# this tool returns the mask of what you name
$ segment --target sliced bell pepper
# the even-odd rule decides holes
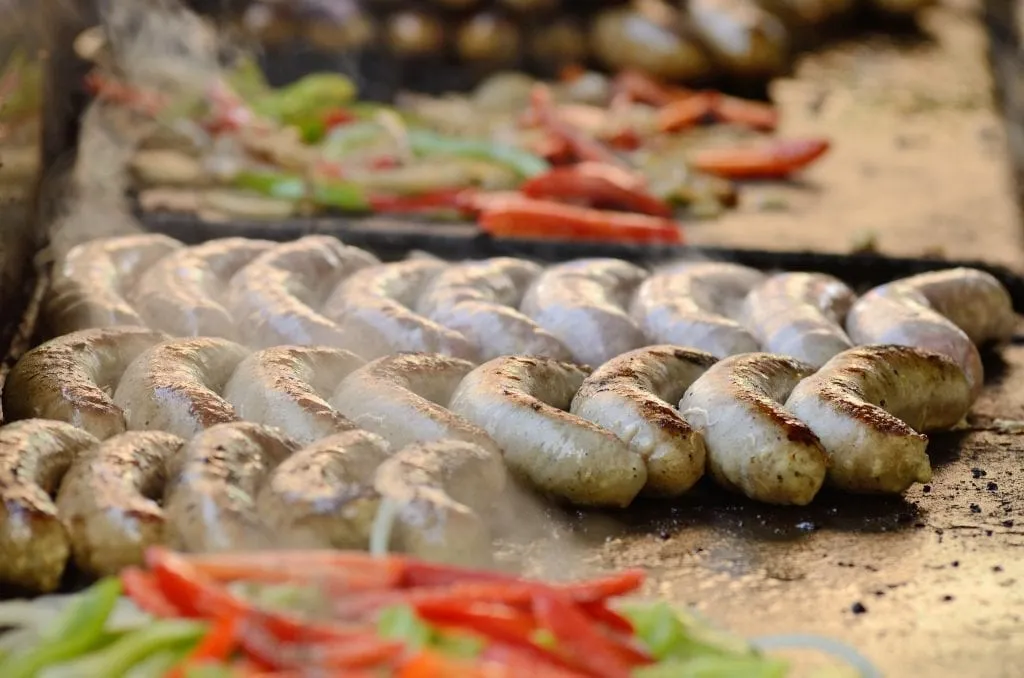
[[[425,130],[409,130],[408,141],[413,152],[418,155],[436,155],[441,154],[488,160],[509,167],[522,177],[530,178],[549,170],[549,164],[541,158],[527,151],[506,145],[473,140],[448,137]]]
[[[520,188],[523,194],[535,199],[549,199],[574,202],[583,201],[596,208],[617,209],[668,218],[673,214],[670,206],[644,190],[634,175],[619,168],[598,163],[589,162],[571,166],[555,168],[524,183]]]
[[[557,641],[559,649],[594,675],[603,678],[629,678],[634,667],[642,664],[628,661],[594,625],[592,621],[574,604],[563,596],[540,594],[533,599],[533,609],[539,623],[553,634]]]
[[[15,652],[0,660],[0,676],[7,678],[35,678],[44,668],[64,662],[89,652],[105,637],[105,625],[116,604],[121,592],[120,582],[115,578],[100,581],[74,602],[62,615],[39,644],[22,652]]]
[[[779,139],[749,147],[727,148],[710,148],[696,151],[690,160],[691,166],[698,171],[730,179],[777,179],[784,178],[807,167],[825,154],[830,148],[829,140],[821,138],[807,138],[805,139]]]
[[[157,584],[152,574],[135,567],[131,567],[121,571],[119,576],[124,593],[143,611],[160,618],[175,618],[181,615],[179,608],[165,596]]]
[[[553,102],[550,90],[545,85],[536,85],[531,92],[531,112],[538,122],[549,134],[562,139],[571,147],[575,156],[581,161],[595,161],[626,168],[626,163],[611,150],[599,141],[578,130],[561,119]]]
[[[240,615],[229,615],[215,620],[197,645],[188,655],[184,662],[167,674],[164,678],[187,678],[187,666],[209,662],[222,662],[228,659],[238,646],[238,633],[240,625]]]
[[[356,87],[348,78],[336,73],[312,73],[286,87],[276,90],[254,100],[252,104],[253,110],[259,114],[299,128],[303,133],[303,137],[309,141],[316,141],[324,133],[323,117],[329,112],[344,106],[353,100],[356,94]]]
[[[497,238],[518,238],[559,239],[592,241],[678,244],[683,242],[681,227],[672,220],[647,215],[605,211],[553,202],[525,198],[517,201],[502,201],[483,207],[478,223],[481,229]]]
[[[443,189],[420,195],[402,196],[384,195],[370,196],[369,201],[372,211],[380,213],[411,213],[434,212],[445,210],[452,210],[463,211],[467,198],[466,192],[474,189]]]

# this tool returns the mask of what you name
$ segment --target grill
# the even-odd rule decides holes
[[[1024,494],[1024,477],[1019,472],[1019,419],[1024,400],[1024,351],[1016,345],[986,359],[990,382],[964,430],[936,436],[929,448],[936,475],[935,485],[915,488],[907,497],[863,498],[826,492],[809,508],[774,509],[750,504],[705,486],[678,503],[646,502],[615,516],[568,515],[568,524],[594,557],[612,565],[650,565],[660,576],[668,596],[679,602],[696,604],[739,632],[761,632],[778,624],[835,634],[855,642],[896,676],[926,667],[929,675],[1012,676],[1018,670],[1012,642],[1005,641],[1017,626],[1021,599],[1012,582],[1024,575],[1013,556],[1024,544],[1013,514]],[[860,289],[923,271],[970,265],[991,272],[1010,289],[1017,312],[1024,311],[1024,278],[1015,205],[998,215],[988,212],[988,202],[966,199],[952,219],[974,221],[936,229],[933,243],[927,218],[907,229],[898,216],[879,225],[884,250],[895,255],[850,253],[849,241],[858,220],[838,213],[832,236],[810,233],[807,214],[798,211],[791,228],[776,217],[745,212],[716,233],[714,224],[691,226],[692,245],[660,248],[606,244],[495,240],[466,224],[387,218],[315,217],[281,221],[216,223],[174,213],[136,214],[145,227],[192,244],[219,237],[240,236],[286,241],[310,233],[331,234],[394,261],[417,249],[455,260],[513,254],[551,263],[576,257],[609,256],[650,264],[688,256],[735,262],[759,268],[830,272]],[[87,68],[70,52],[71,39],[95,19],[88,3],[39,2],[51,20],[46,23],[40,173],[47,181],[1,205],[4,236],[0,244],[0,331],[5,371],[22,351],[40,341],[34,324],[47,275],[45,259],[29,264],[55,211],[51,203],[76,146],[80,117],[88,98],[80,85]],[[1019,187],[1024,166],[1024,104],[1016,13],[1013,0],[989,0],[984,9],[992,70]],[[445,59],[412,64],[374,46],[346,59],[346,68],[358,69],[372,99],[390,99],[398,83],[436,91],[473,84],[481,74]],[[267,48],[272,78],[282,81],[313,64],[337,64],[337,56],[304,54],[292,40]],[[821,186],[807,211],[827,217],[830,186]],[[994,234],[956,239],[991,220]],[[946,246],[943,256],[916,256],[937,243]],[[915,144],[911,124],[894,144]],[[973,22],[963,6],[945,10]],[[908,172],[920,171],[925,161],[910,159]],[[938,195],[914,203],[925,209]],[[750,220],[748,238],[737,224]],[[761,224],[771,224],[770,234],[756,232]],[[244,8],[232,5],[229,14],[237,17]],[[221,3],[199,9],[222,12]],[[860,167],[865,177],[878,168]],[[737,92],[750,83],[733,82]],[[840,210],[857,207],[848,199]]]

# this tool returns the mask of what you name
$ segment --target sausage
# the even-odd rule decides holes
[[[564,66],[583,63],[587,60],[588,52],[587,38],[580,26],[570,19],[560,18],[535,27],[530,32],[528,49],[531,60],[549,72],[555,72]],[[522,0],[510,0],[516,2]]]
[[[976,344],[1007,340],[1012,334],[1016,321],[1009,292],[992,276],[976,269],[958,268],[910,276],[872,289],[855,303],[847,317],[846,328],[851,339],[858,344],[894,344],[918,347],[947,355],[959,364],[965,372],[975,398],[980,393],[984,380],[984,371]]]
[[[249,352],[243,346],[223,339],[201,337],[173,340],[156,345],[141,354],[125,371],[114,393],[113,402],[124,411],[126,424],[130,430],[166,430],[187,439],[201,431],[216,424],[238,420],[233,407],[219,395],[235,368]]]
[[[381,497],[385,510],[395,513],[390,545],[394,549],[427,560],[467,565],[477,565],[489,562],[492,554],[490,529],[484,517],[505,489],[506,471],[499,454],[465,441],[444,440],[404,447],[380,465],[374,478],[374,487]]]
[[[378,266],[357,272],[337,287],[324,306],[324,314],[342,327],[355,351],[369,360],[402,351],[439,353],[472,360],[477,358],[476,351],[464,336],[421,315],[412,310],[425,286],[447,266],[443,261],[417,258]]]
[[[753,289],[744,301],[743,312],[744,325],[749,329],[764,351],[789,356],[818,368],[837,354],[854,346],[841,325],[857,297],[855,293],[841,281],[827,274],[798,272],[774,275]]]
[[[387,19],[385,30],[389,47],[395,54],[405,57],[414,57],[439,54],[444,46],[445,36],[443,24],[435,17],[421,12],[402,10],[390,15]]]
[[[369,432],[356,430],[332,435],[298,451],[275,468],[258,494],[257,505],[262,520],[274,536],[275,542],[295,548],[326,548],[366,550],[369,546],[370,533],[380,505],[380,496],[374,488],[374,475],[379,465],[388,457],[389,446],[383,439]]]
[[[822,486],[826,474],[827,456],[815,433],[782,405],[798,382],[814,371],[812,367],[791,358],[763,353],[748,353],[725,358],[713,366],[690,386],[678,405],[684,420],[703,435],[706,447],[708,468],[713,478],[723,487],[741,492],[753,499],[767,503],[805,505],[810,502]]]
[[[129,296],[134,307],[148,326],[167,332],[174,336],[210,336],[238,340],[240,336],[234,319],[222,303],[222,296],[229,280],[243,265],[275,246],[271,241],[242,238],[227,238],[209,241],[197,246],[179,250],[163,258],[142,275],[137,287]]]
[[[699,349],[719,358],[758,350],[758,343],[751,333],[736,321],[740,315],[744,298],[753,288],[764,280],[765,276],[757,270],[733,264],[704,262],[675,265],[654,273],[640,285],[631,305],[631,314],[651,341]]]
[[[607,362],[586,378],[571,403],[570,412],[611,431],[644,460],[647,471],[646,492],[654,495],[671,496],[680,495],[692,487],[704,473],[706,453],[703,438],[684,421],[675,407],[691,384],[717,361],[709,353],[673,346],[661,345],[634,350]]]
[[[56,499],[58,514],[70,539],[73,557],[79,569],[96,576],[116,576],[123,568],[142,565],[146,547],[163,543],[165,518],[161,503],[167,479],[167,464],[185,443],[183,439],[169,433],[152,431],[132,431],[109,439],[78,456],[65,476]]]
[[[275,429],[248,422],[232,422],[213,426],[195,436],[172,461],[169,484],[165,496],[166,539],[169,547],[184,551],[209,552],[263,548],[272,543],[272,537],[260,517],[256,502],[256,494],[272,470],[295,451],[297,446]]]
[[[488,362],[467,374],[453,396],[449,408],[452,412],[483,428],[497,443],[510,470],[540,490],[578,505],[623,507],[629,505],[644,486],[648,476],[644,459],[610,431],[567,411],[589,372],[588,368],[540,357],[502,357]]]
[[[55,269],[52,283],[44,307],[44,313],[51,331],[57,336],[88,328],[127,325],[145,326],[145,322],[126,300],[124,295],[136,282],[139,276],[161,259],[184,246],[177,240],[158,234],[112,237],[85,243],[73,247]]]
[[[446,439],[463,440],[497,452],[496,445],[482,429],[452,414],[446,407],[463,377],[473,370],[474,365],[468,361],[435,354],[401,354],[378,359],[357,370],[343,380],[330,400],[331,405],[362,428],[382,436],[396,449],[414,443]]]
[[[102,440],[126,431],[125,414],[110,396],[130,363],[144,351],[167,338],[165,334],[138,327],[113,327],[115,328],[83,330],[48,341],[29,351],[18,361],[9,374],[3,389],[4,416],[10,421],[37,417],[69,422]]]
[[[700,38],[711,51],[716,63],[732,75],[743,77],[761,77],[777,75],[785,68],[789,57],[789,38],[782,22],[776,17],[757,6],[753,0],[689,0],[687,4],[689,21]]]
[[[336,239],[328,236],[308,236],[289,243],[282,244],[263,254],[238,271],[229,284],[229,306],[238,323],[240,335],[249,338],[248,343],[258,348],[289,344],[304,345],[319,345],[354,350],[339,327],[316,311],[332,289],[343,279],[354,272],[380,263],[375,257],[360,249],[346,246]]]
[[[363,360],[351,352],[323,347],[303,347],[285,346],[254,352],[237,365],[223,392],[223,398],[231,404],[240,419],[277,427],[300,444],[308,444],[328,436],[353,429],[355,425],[326,402],[345,376],[364,364]]]
[[[859,347],[837,354],[817,372],[795,386],[786,403],[786,408],[803,421],[817,435],[829,457],[828,481],[846,491],[900,493],[916,482],[926,483],[931,479],[931,466],[926,450],[928,438],[918,432],[951,428],[967,414],[972,401],[968,381],[959,366],[947,356],[914,348],[892,345]]]
[[[615,259],[581,259],[551,267],[539,276],[527,291],[520,309],[568,347],[576,361],[586,364],[601,364],[620,354],[646,344],[643,334],[623,309],[633,292],[647,274],[643,269],[627,262]]]
[[[921,11],[936,4],[935,0],[869,0],[869,5],[874,9],[882,14],[897,17],[911,17]]]
[[[501,257],[482,261],[474,261],[450,266],[434,278],[418,301],[417,312],[463,335],[471,342],[476,353],[484,360],[508,354],[540,355],[557,359],[570,359],[569,351],[559,340],[516,309],[529,282],[541,273],[541,267],[525,260]]]
[[[715,68],[706,49],[683,28],[683,19],[677,18],[669,25],[655,20],[631,7],[619,7],[601,11],[594,19],[589,30],[589,44],[591,53],[609,70],[637,69],[666,80],[677,81],[692,81],[707,77]]]
[[[521,51],[521,35],[516,25],[507,19],[489,12],[481,12],[468,19],[458,28],[455,38],[455,51],[462,62],[472,64],[497,64],[514,62]]]
[[[0,560],[0,581],[34,591],[50,592],[58,587],[70,553],[68,537],[58,517],[57,509],[51,498],[56,491],[62,478],[78,454],[99,442],[95,437],[64,422],[38,419],[29,419],[0,427],[0,547],[4,556]]]

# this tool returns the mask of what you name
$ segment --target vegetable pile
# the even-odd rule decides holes
[[[147,552],[147,568],[128,568],[119,579],[105,579],[78,596],[62,612],[34,617],[12,602],[0,607],[0,625],[23,626],[0,637],[0,674],[7,678],[141,678],[288,677],[304,675],[349,677],[396,676],[403,678],[493,678],[519,676],[542,678],[669,678],[782,678],[792,675],[785,661],[762,655],[748,645],[709,630],[664,604],[621,604],[618,598],[637,591],[645,580],[638,570],[574,583],[547,584],[500,573],[438,565],[395,556],[376,557],[354,552],[271,552],[189,556],[154,547]],[[118,607],[122,592],[134,602],[135,612]]]
[[[684,239],[677,215],[711,216],[736,202],[734,180],[784,179],[812,164],[830,148],[827,139],[782,139],[768,135],[776,129],[777,112],[773,106],[713,92],[666,86],[638,72],[626,71],[613,78],[569,68],[559,82],[549,83],[510,73],[496,74],[471,94],[434,98],[405,94],[394,107],[358,101],[356,87],[342,75],[316,72],[282,89],[271,89],[250,62],[242,62],[202,91],[158,92],[121,81],[115,73],[96,68],[87,81],[94,95],[165,122],[160,137],[146,142],[133,163],[143,208],[194,211],[203,216],[274,219],[321,212],[409,214],[474,220],[493,237],[679,243]]]

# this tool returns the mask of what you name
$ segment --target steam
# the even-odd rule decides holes
[[[95,56],[106,70],[121,83],[183,101],[207,95],[222,75],[220,60],[222,40],[211,26],[174,0],[105,0],[100,7],[101,24],[106,40]],[[116,102],[95,101],[83,117],[77,157],[66,179],[67,196],[50,232],[50,255],[61,260],[74,245],[95,239],[142,232],[128,201],[133,156],[155,135],[167,130],[180,135],[182,129],[164,129],[175,122],[152,117]],[[573,527],[574,516],[565,513],[526,488],[514,484],[492,517],[499,545],[498,560],[531,575],[558,578],[584,574],[593,544]],[[588,516],[585,520],[589,530],[611,533],[622,532],[613,518]],[[255,528],[251,539],[268,548],[286,544],[285,534],[278,540]],[[378,551],[387,540],[386,535],[373,543]]]
[[[100,4],[101,31],[90,38],[103,36],[105,40],[78,41],[77,48],[86,50],[103,68],[105,75],[140,90],[158,92],[174,100],[184,100],[205,92],[219,75],[219,44],[216,32],[206,23],[175,0],[106,0]],[[59,190],[66,191],[57,216],[51,223],[49,256],[60,261],[74,245],[94,239],[140,232],[142,228],[133,215],[127,196],[131,184],[130,163],[138,148],[160,129],[163,123],[130,107],[98,99],[89,106],[82,119],[78,148],[70,174],[66,179],[51,178]]]

